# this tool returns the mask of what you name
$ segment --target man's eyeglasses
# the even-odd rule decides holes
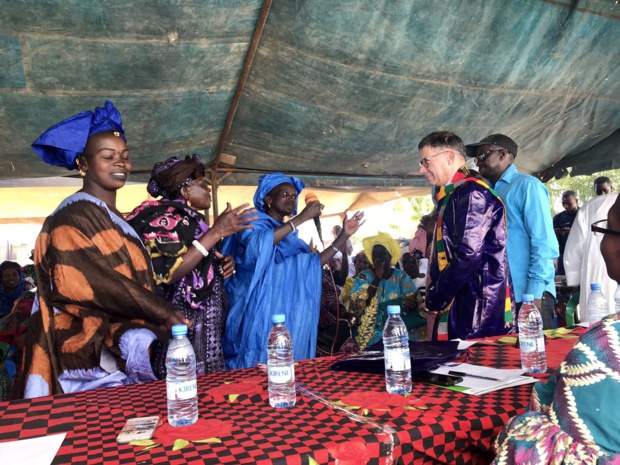
[[[593,223],[591,226],[591,230],[595,233],[595,235],[599,236],[603,234],[607,234],[616,236],[620,236],[620,231],[611,230],[607,228],[609,222],[605,219]]]
[[[490,149],[492,150],[488,150],[479,154],[475,157],[476,162],[481,162],[491,154],[491,153],[496,152],[503,150],[504,149]]]
[[[420,159],[419,164],[425,168],[428,168],[430,160],[439,156],[447,152],[448,152],[448,150],[444,150],[444,151],[438,153],[432,156]]]

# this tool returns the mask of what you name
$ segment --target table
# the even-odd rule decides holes
[[[295,408],[276,410],[268,404],[266,374],[258,368],[198,376],[200,418],[207,420],[219,420],[227,426],[212,434],[221,442],[205,443],[191,442],[179,451],[163,444],[143,452],[144,447],[117,444],[114,439],[128,418],[151,415],[166,416],[165,382],[160,382],[0,403],[0,441],[21,439],[63,432],[68,433],[53,463],[224,463],[295,464],[356,463],[382,464],[399,463],[488,463],[493,459],[492,441],[509,418],[524,411],[529,402],[532,385],[513,387],[480,396],[471,396],[430,385],[414,383],[411,397],[393,396],[386,393],[383,376],[329,371],[333,357],[301,361],[295,366],[299,389]],[[477,345],[470,348],[469,362],[499,368],[520,368],[519,351],[513,344]],[[557,367],[577,339],[555,339],[547,342],[548,363],[551,368]],[[226,395],[232,391],[245,393],[238,396]]]

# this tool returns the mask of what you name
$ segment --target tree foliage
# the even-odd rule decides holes
[[[432,201],[430,187],[427,195],[401,199],[386,206],[386,210],[382,213],[383,223],[380,229],[391,234],[396,239],[412,239],[421,218],[424,214],[432,212],[434,205]],[[615,190],[620,184],[620,170],[610,170],[587,176],[566,177],[560,180],[553,180],[546,184],[550,194],[551,206],[552,216],[562,211],[561,198],[563,192],[567,190],[574,190],[579,194],[580,205],[596,195],[593,186],[593,181],[600,176],[605,176],[611,179]]]
[[[605,176],[611,179],[615,191],[620,185],[620,170],[611,170],[601,172],[588,176],[576,176],[574,177],[568,176],[562,179],[549,181],[546,185],[550,194],[552,210],[556,214],[562,211],[561,200],[562,193],[567,190],[571,190],[576,191],[579,195],[580,205],[596,195],[593,185],[594,180],[600,176]]]

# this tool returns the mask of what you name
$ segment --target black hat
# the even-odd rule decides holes
[[[480,142],[472,144],[466,145],[466,153],[468,157],[476,157],[477,153],[477,147],[488,144],[493,144],[501,147],[509,152],[516,157],[517,153],[518,145],[509,137],[505,135],[501,134],[492,134],[482,139]]]

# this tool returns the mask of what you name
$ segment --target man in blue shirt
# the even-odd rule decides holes
[[[534,294],[536,306],[541,310],[544,328],[553,327],[555,285],[554,278],[555,272],[554,261],[559,255],[559,246],[553,227],[550,206],[550,201],[547,189],[539,180],[530,175],[519,173],[514,163],[518,146],[510,137],[502,134],[493,134],[474,144],[466,145],[467,155],[476,159],[480,174],[491,181],[495,191],[504,202],[507,213],[507,222],[508,232],[507,249],[510,269],[518,308],[520,308],[522,294]]]

